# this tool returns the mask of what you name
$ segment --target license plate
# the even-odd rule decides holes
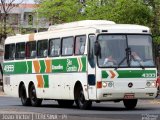
[[[128,93],[124,95],[124,99],[134,99],[134,94],[130,93]]]

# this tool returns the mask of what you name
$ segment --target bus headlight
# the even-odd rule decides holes
[[[107,82],[103,82],[102,85],[104,88],[107,87]]]
[[[156,82],[154,81],[147,81],[146,86],[146,87],[150,87],[148,88],[152,87],[156,87]]]

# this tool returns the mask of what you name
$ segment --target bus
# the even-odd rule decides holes
[[[20,98],[23,106],[39,106],[42,104],[42,100],[56,100],[61,107],[71,107],[74,103],[81,109],[87,109],[91,108],[93,102],[99,103],[104,101],[123,102],[126,109],[133,109],[137,106],[138,99],[154,99],[157,94],[156,82],[157,76],[157,72],[154,60],[152,48],[152,38],[150,30],[148,27],[139,25],[123,24],[117,24],[113,21],[101,20],[83,20],[74,22],[55,25],[49,27],[48,31],[23,35],[19,35],[8,37],[5,41],[5,50],[3,68],[4,74],[3,78],[4,90],[7,95]]]

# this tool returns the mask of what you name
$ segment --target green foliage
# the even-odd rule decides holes
[[[38,10],[39,14],[40,15],[47,18],[52,21],[53,24],[60,23],[75,21],[89,19],[101,19],[115,21],[116,23],[125,24],[138,24],[147,26],[151,27],[153,35],[156,36],[160,36],[160,0],[86,0],[86,4],[82,4],[77,0],[43,0],[40,5],[40,6]],[[80,11],[83,7],[84,12],[80,12]]]
[[[94,4],[93,1],[88,2],[89,6],[93,6],[91,7],[87,7],[86,10],[88,14],[88,18],[93,19],[106,19],[114,21],[117,23],[123,23],[127,24],[127,23],[131,24],[135,24],[150,25],[153,16],[152,15],[152,10],[140,0],[115,0],[117,1],[107,0],[111,2],[109,2],[102,5],[97,6],[97,0],[94,0]]]
[[[86,6],[84,7],[81,3],[77,2],[79,0],[65,0],[67,1],[61,0],[44,0],[40,6],[40,8],[38,10],[41,16],[45,17],[51,20],[55,23],[60,23],[73,21],[85,19],[103,19],[112,20],[118,23],[127,23],[134,24],[151,25],[152,17],[153,17],[152,10],[148,5],[144,4],[143,0],[100,0],[102,1],[96,0],[86,0]],[[79,12],[81,8],[84,8],[85,10],[84,14],[83,14]]]
[[[43,1],[38,10],[40,16],[46,17],[47,18],[53,22],[55,25],[55,23],[59,23],[75,21],[79,20],[79,15],[80,17],[79,11],[81,7],[81,4],[79,4],[78,5],[77,0],[64,0],[66,1],[62,0],[46,0],[44,1]]]

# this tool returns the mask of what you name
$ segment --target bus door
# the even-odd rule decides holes
[[[91,35],[89,35],[88,46],[88,95],[90,100],[95,100],[96,98],[96,67],[95,69],[96,65],[96,59],[94,53],[94,45],[96,38],[97,37],[93,34]]]

